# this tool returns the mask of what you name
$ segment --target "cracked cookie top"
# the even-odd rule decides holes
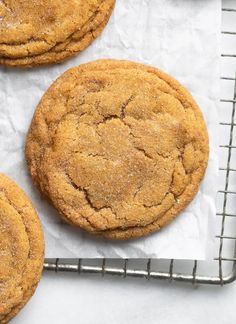
[[[44,247],[42,230],[37,216],[31,204],[25,195],[11,180],[0,174],[0,324],[7,323],[12,317],[16,315],[32,295],[41,276],[43,263]]]
[[[111,238],[124,239],[141,236],[157,230],[170,221],[194,198],[205,171],[208,160],[208,137],[206,127],[201,112],[192,97],[178,82],[159,70],[146,66],[126,61],[100,60],[68,70],[52,85],[43,97],[35,113],[27,138],[26,155],[30,171],[34,181],[45,195],[49,198],[65,220],[90,232]]]
[[[34,64],[40,64],[59,61],[85,48],[101,32],[108,20],[114,6],[115,0],[69,0],[65,1],[59,0],[2,0],[0,3],[0,63],[10,65],[22,65],[29,66]]]

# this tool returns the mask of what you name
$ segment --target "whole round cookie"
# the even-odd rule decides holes
[[[176,80],[157,69],[128,61],[100,60],[68,70],[52,85],[43,97],[34,115],[27,139],[26,154],[29,168],[33,179],[44,195],[49,198],[66,221],[92,233],[115,239],[127,239],[142,236],[157,230],[169,222],[186,207],[196,194],[208,163],[208,135],[201,111],[189,93]]]
[[[84,1],[78,0],[69,0],[65,1],[59,0],[44,0],[34,1],[24,0],[20,1],[16,0],[5,0],[0,3],[0,64],[12,66],[23,66],[27,67],[44,64],[56,63],[74,55],[87,47],[102,31],[109,19],[115,4],[115,0],[88,0]]]
[[[15,316],[26,303],[33,294],[40,279],[42,271],[44,255],[44,242],[43,235],[40,223],[35,211],[27,197],[18,186],[4,175],[0,174],[0,324],[8,323],[11,318]]]

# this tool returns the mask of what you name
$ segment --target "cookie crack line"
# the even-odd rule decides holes
[[[153,159],[145,150],[145,149],[137,147],[138,146],[134,146],[135,149],[140,152],[147,158],[151,160],[153,160]]]
[[[101,212],[103,210],[107,209],[111,210],[112,213],[116,216],[117,216],[116,213],[114,213],[111,206],[104,206],[100,208],[99,208],[95,206],[90,198],[88,191],[89,190],[81,186],[76,184],[67,172],[66,175],[68,178],[72,187],[76,190],[80,190],[78,191],[83,192],[85,199],[86,200],[88,205],[96,212]]]
[[[108,122],[106,121],[114,120],[116,119],[121,121],[125,126],[127,126],[124,121],[123,121],[126,116],[125,113],[125,109],[127,108],[128,104],[132,102],[133,101],[135,97],[132,95],[122,104],[120,112],[120,116],[116,114],[112,114],[105,116],[100,114],[103,119],[101,122],[96,123],[97,126],[101,124]],[[100,91],[99,91],[97,92],[102,92]]]
[[[171,177],[171,181],[168,189],[165,195],[164,196],[161,200],[161,202],[155,205],[151,205],[151,206],[144,204],[142,205],[146,208],[153,208],[153,207],[155,208],[161,206],[166,197],[170,194],[172,194],[174,198],[174,199],[176,203],[176,199],[177,199],[175,195],[172,191],[171,188],[173,184],[174,180],[175,167],[174,165],[173,171]],[[172,204],[172,208],[173,206],[175,204]],[[141,188],[140,189],[141,191]]]
[[[78,154],[85,155],[87,157],[91,157],[104,159],[106,161],[110,162],[111,160],[107,158],[103,155],[98,154],[94,153],[88,153],[76,150],[74,151],[73,152],[73,153]]]
[[[10,5],[7,3],[6,4],[6,0],[1,0],[0,3],[1,4],[2,3],[5,8],[12,13],[12,9]]]
[[[129,103],[131,103],[135,98],[132,94],[123,104],[121,108],[120,118],[123,119],[125,118],[126,109]]]

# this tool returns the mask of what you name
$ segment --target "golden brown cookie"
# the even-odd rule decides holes
[[[35,113],[27,138],[26,153],[29,168],[33,179],[44,195],[49,198],[66,221],[92,233],[115,239],[127,239],[142,236],[157,230],[169,222],[187,206],[197,192],[208,162],[208,135],[201,111],[189,93],[176,80],[157,69],[147,66],[126,61],[100,60],[68,70],[52,85],[43,97]]]
[[[25,0],[21,1],[13,0],[6,0],[0,3],[0,64],[12,66],[23,66],[27,67],[44,64],[56,63],[74,55],[84,49],[100,34],[110,18],[116,0],[89,0],[85,1],[71,0],[64,1],[60,0],[47,0],[33,1]]]
[[[40,279],[42,271],[44,254],[44,242],[43,235],[40,223],[35,211],[27,197],[18,186],[4,175],[0,174],[0,324],[6,323],[19,312],[33,294]]]

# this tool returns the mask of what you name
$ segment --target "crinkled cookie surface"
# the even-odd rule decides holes
[[[43,97],[35,113],[27,138],[26,155],[30,171],[34,181],[46,197],[50,199],[65,220],[83,229],[95,234],[114,239],[127,239],[142,236],[157,230],[168,223],[186,207],[196,194],[208,163],[208,134],[201,111],[189,93],[176,80],[157,69],[147,66],[126,61],[101,60],[73,68],[64,73],[49,89]]]
[[[65,1],[59,0],[5,0],[0,2],[0,64],[15,66],[33,66],[43,64],[56,63],[76,54],[86,48],[101,32],[107,23],[114,7],[115,0],[69,0]]]
[[[40,223],[35,211],[28,199],[19,187],[4,175],[0,174],[0,324],[6,323],[19,312],[33,294],[40,279],[42,271],[44,256],[44,242],[43,235]]]

